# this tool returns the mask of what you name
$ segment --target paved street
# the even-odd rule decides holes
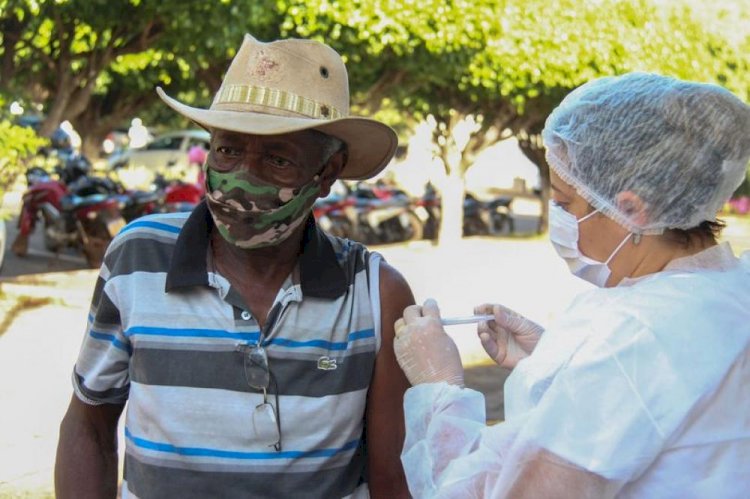
[[[17,216],[20,212],[20,192],[12,192],[5,195],[0,214],[5,213],[12,217],[6,220],[7,238],[5,257],[3,268],[0,272],[0,278],[39,273],[68,271],[88,268],[82,254],[70,248],[63,250],[57,254],[47,251],[43,243],[42,224],[40,223],[30,237],[28,255],[23,258],[17,257],[10,251],[10,247],[17,234]]]
[[[81,341],[89,299],[97,271],[81,270],[76,272],[38,274],[2,279],[2,290],[10,296],[46,296],[52,298],[52,303],[20,313],[0,339],[0,399],[4,403],[0,414],[0,498],[25,490],[38,495],[51,488],[51,478],[59,422],[66,408],[71,392],[69,376]],[[409,281],[419,303],[429,297],[437,298],[445,315],[470,315],[474,305],[487,301],[500,301],[523,312],[545,319],[562,308],[569,294],[584,287],[571,277],[544,240],[501,240],[482,238],[463,241],[453,249],[436,248],[426,241],[377,248]],[[473,326],[452,326],[450,333],[456,341],[468,370],[467,382],[488,394],[488,418],[494,420],[501,418],[503,372],[495,366],[478,367],[476,363],[486,360]],[[557,284],[551,285],[545,281],[550,275]]]

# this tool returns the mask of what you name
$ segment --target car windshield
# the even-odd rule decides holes
[[[150,143],[146,145],[146,150],[178,150],[182,142],[183,138],[179,136],[174,136],[170,137],[164,137],[157,139]]]

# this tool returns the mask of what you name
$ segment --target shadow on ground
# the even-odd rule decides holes
[[[486,415],[488,422],[492,423],[500,421],[504,419],[503,385],[510,371],[502,368],[493,363],[473,365],[466,368],[464,374],[466,386],[481,392],[485,395],[486,409]]]

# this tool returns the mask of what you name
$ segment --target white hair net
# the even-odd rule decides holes
[[[586,83],[568,95],[548,118],[542,133],[550,167],[595,208],[634,233],[657,234],[669,228],[686,229],[695,227],[704,221],[714,221],[717,213],[743,180],[750,155],[750,107],[728,91],[716,85],[694,83],[649,73],[632,73],[623,76],[602,78]],[[628,191],[637,195],[644,204],[646,216],[636,220],[633,207],[617,196]]]

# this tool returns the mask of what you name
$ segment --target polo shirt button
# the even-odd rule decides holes
[[[242,311],[241,316],[242,319],[245,320],[249,320],[251,319],[251,315],[250,312],[246,311]]]

